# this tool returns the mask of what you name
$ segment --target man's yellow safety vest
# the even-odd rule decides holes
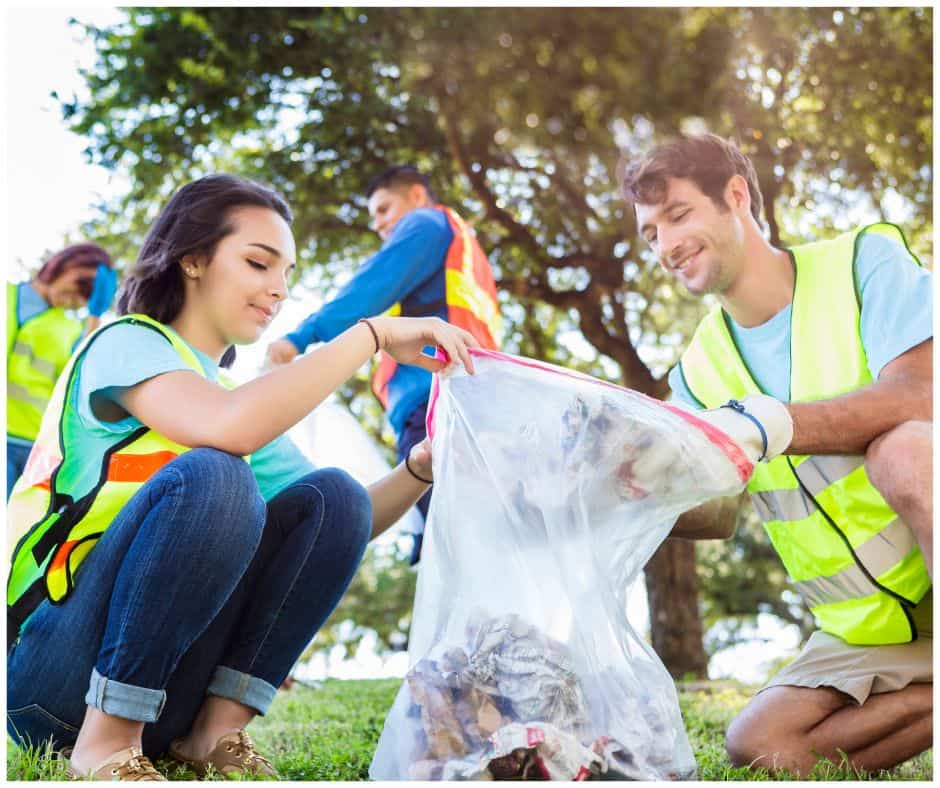
[[[65,600],[74,588],[76,569],[133,494],[159,469],[191,448],[172,441],[143,425],[128,436],[117,436],[114,443],[97,456],[89,456],[83,445],[75,412],[76,371],[84,355],[102,333],[124,322],[154,329],[170,343],[188,367],[204,378],[206,374],[194,352],[174,330],[144,315],[127,315],[98,329],[84,340],[58,381],[23,474],[15,486],[8,505],[9,544],[15,544],[8,583],[8,643],[17,637],[20,626],[45,598],[56,604]],[[89,490],[87,481],[90,477],[94,479]]]
[[[18,308],[18,284],[7,282],[7,435],[32,441],[36,439],[43,414],[48,404],[55,384],[71,356],[73,347],[81,335],[82,323],[69,316],[60,308],[49,308],[19,325],[17,316]]]
[[[821,629],[857,646],[907,643],[918,636],[910,611],[932,587],[922,555],[911,530],[888,505],[867,478],[863,456],[782,456],[758,465],[747,489],[775,548]],[[855,262],[859,242],[866,233],[880,233],[907,246],[899,227],[884,223],[863,227],[830,240],[791,248],[795,271],[791,324],[790,401],[795,403],[834,398],[872,383],[860,331],[860,296],[855,279]],[[680,362],[680,372],[691,394],[707,409],[761,391],[741,357],[728,326],[726,314],[719,305],[702,320]]]

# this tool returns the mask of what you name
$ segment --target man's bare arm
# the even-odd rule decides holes
[[[871,441],[902,423],[915,420],[932,421],[932,338],[905,352],[884,367],[877,381],[863,388],[832,399],[805,403],[792,403],[787,406],[793,419],[794,437],[785,454],[863,454]]]

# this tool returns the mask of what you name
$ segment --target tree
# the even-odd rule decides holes
[[[267,181],[284,191],[296,209],[302,286],[330,289],[334,276],[378,246],[368,229],[363,191],[369,177],[391,163],[410,162],[431,173],[442,199],[473,221],[496,270],[507,327],[507,349],[585,370],[659,398],[667,394],[665,375],[703,311],[703,304],[676,289],[637,241],[632,214],[617,194],[618,165],[663,135],[703,127],[736,135],[755,159],[767,197],[771,237],[797,237],[815,229],[814,213],[793,197],[802,194],[819,210],[852,198],[882,205],[890,192],[929,228],[930,104],[929,51],[931,11],[923,9],[543,9],[133,8],[124,24],[94,32],[100,59],[87,78],[91,99],[63,105],[76,131],[88,135],[91,160],[132,173],[134,186],[121,204],[104,209],[117,245],[133,246],[158,203],[184,179],[225,167]],[[692,544],[669,540],[646,569],[654,644],[673,673],[704,671]],[[355,382],[344,390],[351,407],[375,426],[377,415]],[[903,88],[871,76],[870,46]],[[881,143],[890,135],[904,150]]]

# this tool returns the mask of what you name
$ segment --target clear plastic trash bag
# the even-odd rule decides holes
[[[409,646],[409,670],[386,721],[370,770],[372,779],[683,779],[695,777],[695,763],[681,719],[673,681],[653,650],[633,631],[627,618],[627,590],[681,513],[713,497],[739,493],[752,472],[752,461],[726,433],[685,410],[553,365],[489,351],[474,351],[475,375],[456,367],[437,377],[428,413],[435,483],[423,548]]]

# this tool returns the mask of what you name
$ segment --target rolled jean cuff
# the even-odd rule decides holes
[[[223,666],[218,666],[207,689],[207,694],[230,699],[254,709],[263,716],[269,708],[277,692],[277,688],[260,678]]]
[[[86,704],[108,714],[130,720],[145,722],[153,722],[157,721],[163,709],[166,699],[166,691],[126,684],[106,678],[93,669],[88,691],[85,698]]]

